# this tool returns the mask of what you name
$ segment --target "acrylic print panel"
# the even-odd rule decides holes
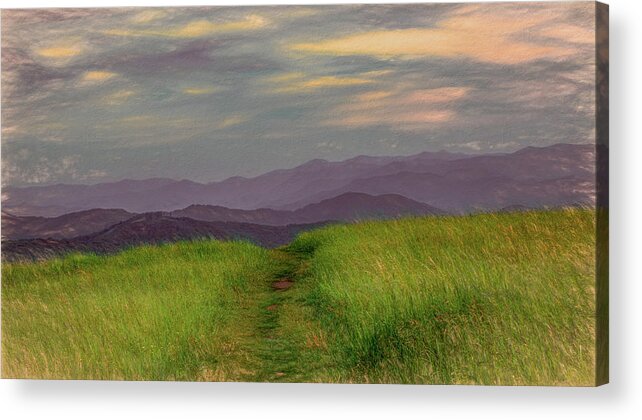
[[[6,378],[587,386],[608,382],[608,6],[589,2],[521,3],[2,10],[2,376]]]

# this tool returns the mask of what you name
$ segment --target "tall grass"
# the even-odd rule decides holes
[[[450,217],[427,217],[331,226],[302,234],[284,250],[270,251],[242,242],[201,241],[135,248],[111,256],[75,255],[40,263],[2,264],[2,377],[157,380],[254,380],[409,383],[593,385],[595,367],[595,211],[570,208],[566,210]],[[272,291],[270,283],[283,277],[295,280],[294,286],[283,292]]]
[[[290,245],[290,251],[309,256],[307,274],[300,279],[302,299],[312,307],[332,361],[312,379],[317,381],[411,383],[592,385],[594,381],[595,277],[595,212],[588,210],[571,209],[558,211],[479,215],[467,217],[418,218],[330,227],[303,234]]]
[[[12,378],[49,378],[159,380],[242,380],[250,357],[246,332],[253,328],[252,310],[260,294],[268,287],[264,276],[271,271],[271,260],[266,250],[246,243],[225,243],[211,240],[160,246],[143,246],[111,256],[75,255],[42,263],[20,264],[2,264],[2,376]]]

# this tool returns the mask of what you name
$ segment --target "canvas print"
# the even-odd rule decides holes
[[[608,382],[608,7],[596,2],[492,3],[226,7],[4,9],[2,18],[2,378],[45,379],[593,386]]]

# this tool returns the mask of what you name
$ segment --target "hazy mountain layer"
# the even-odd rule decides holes
[[[165,179],[132,180],[92,185],[60,185],[20,188],[5,187],[3,191],[3,209],[15,215],[56,216],[70,212],[98,208],[119,208],[131,212],[170,211],[196,204],[213,205],[236,209],[251,210],[265,208],[293,210],[350,192],[358,192],[372,195],[395,194],[451,212],[464,212],[474,210],[494,210],[513,205],[522,205],[532,207],[554,206],[595,203],[595,147],[591,145],[559,144],[541,148],[529,147],[513,153],[471,156],[441,152],[398,157],[371,157],[363,156],[339,162],[315,160],[291,169],[276,170],[254,178],[233,177],[223,181],[206,184]]]

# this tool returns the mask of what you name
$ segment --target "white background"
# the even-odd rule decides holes
[[[0,416],[5,419],[22,418],[73,419],[78,418],[117,419],[122,418],[189,419],[201,417],[231,419],[241,418],[276,419],[396,418],[401,419],[412,417],[447,419],[471,418],[478,419],[541,419],[572,418],[593,419],[642,418],[642,286],[642,248],[639,240],[642,236],[642,134],[640,129],[642,118],[642,2],[635,0],[610,0],[611,85],[611,258],[611,384],[598,388],[487,387],[441,386],[334,385],[177,383],[72,381],[0,381]],[[0,0],[0,7],[125,6],[272,4],[269,0],[232,1],[136,0],[62,1]],[[297,1],[277,0],[278,4],[342,3],[329,1]]]

